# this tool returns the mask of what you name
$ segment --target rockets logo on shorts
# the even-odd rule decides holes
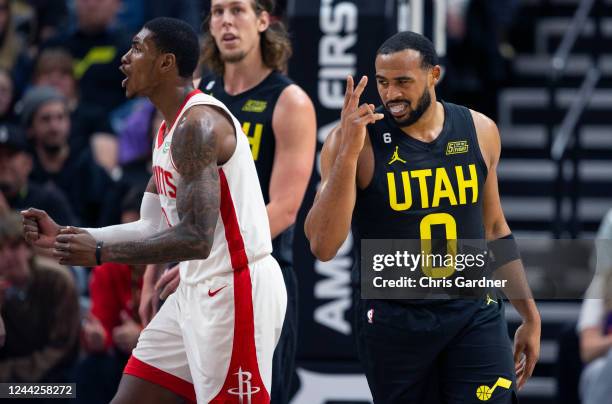
[[[235,372],[234,375],[237,375],[238,381],[238,387],[230,389],[228,389],[228,393],[233,395],[237,395],[239,400],[239,404],[251,404],[251,397],[260,391],[260,387],[252,387],[251,382],[252,377],[252,373],[247,371],[243,371],[241,366],[236,374]],[[246,397],[246,400],[243,399]]]

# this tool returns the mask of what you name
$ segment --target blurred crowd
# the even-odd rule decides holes
[[[154,1],[134,0],[13,1],[0,0],[0,160],[2,167],[0,186],[0,206],[13,209],[35,206],[51,211],[60,223],[92,227],[119,223],[121,199],[131,188],[140,186],[150,178],[150,137],[159,122],[152,106],[144,100],[126,101],[121,84],[123,76],[118,69],[122,55],[130,48],[132,36],[146,20],[162,15],[183,18],[199,29],[203,2],[194,0]]]
[[[51,258],[48,251],[36,250],[23,241],[19,210],[33,206],[47,211],[62,225],[96,227],[138,220],[141,198],[151,174],[151,140],[162,119],[146,99],[126,100],[121,83],[124,77],[119,70],[120,60],[130,47],[132,37],[146,21],[158,16],[182,18],[199,31],[203,11],[209,8],[209,2],[194,0],[0,0],[0,305],[2,314],[0,360],[0,382],[78,382],[78,402],[107,404],[114,395],[125,363],[135,345],[142,327],[137,312],[144,268],[107,264],[91,269],[62,267]]]

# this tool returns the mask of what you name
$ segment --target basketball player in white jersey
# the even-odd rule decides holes
[[[131,49],[123,56],[121,68],[126,77],[123,83],[128,97],[147,96],[163,114],[164,119],[153,145],[153,175],[142,201],[140,222],[95,229],[64,228],[58,225],[43,211],[32,209],[23,212],[25,238],[39,247],[54,248],[54,256],[63,264],[90,266],[104,262],[135,264],[180,262],[181,283],[177,291],[168,298],[160,311],[143,331],[128,363],[113,403],[176,403],[180,402],[217,403],[269,403],[272,357],[282,326],[286,304],[286,293],[280,268],[271,255],[272,247],[267,215],[248,141],[239,124],[222,103],[192,88],[192,77],[199,53],[197,35],[186,23],[171,18],[158,18],[147,23],[134,38]]]

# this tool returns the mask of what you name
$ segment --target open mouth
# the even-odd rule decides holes
[[[223,43],[230,44],[235,42],[239,39],[238,38],[237,36],[233,34],[227,33],[228,34],[224,34],[221,39]]]
[[[396,102],[392,103],[387,103],[387,108],[392,115],[395,116],[401,116],[409,112],[409,103],[405,102]]]
[[[126,76],[122,81],[121,86],[122,84],[122,88],[126,88],[128,80],[129,80],[129,76],[124,67],[122,66],[119,67],[120,71]]]

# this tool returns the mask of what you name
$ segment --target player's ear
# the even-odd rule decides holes
[[[270,25],[270,14],[266,11],[261,11],[259,15],[257,16],[258,20],[257,23],[258,33],[262,33],[267,30]]]
[[[165,53],[161,55],[160,68],[163,73],[166,73],[172,70],[176,65],[176,57],[174,54],[170,53]]]
[[[431,82],[428,84],[435,86],[439,81],[441,77],[441,69],[440,65],[435,65],[435,66],[431,68],[430,74],[430,78]]]

